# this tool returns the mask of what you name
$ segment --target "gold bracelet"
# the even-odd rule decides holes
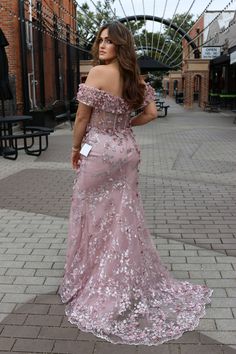
[[[74,152],[78,152],[80,149],[81,148],[76,148],[72,147],[72,151]]]

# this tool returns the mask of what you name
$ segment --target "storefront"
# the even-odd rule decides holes
[[[228,53],[220,56],[210,61],[210,69],[209,94],[209,98],[211,102],[216,102],[220,103],[222,107],[229,108],[236,108],[236,47],[232,47],[234,48],[230,48]]]

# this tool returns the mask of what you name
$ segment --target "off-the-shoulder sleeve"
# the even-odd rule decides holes
[[[144,107],[150,103],[150,102],[155,100],[156,96],[155,91],[151,85],[150,84],[146,84],[146,87],[144,97],[144,101],[142,106]]]
[[[89,106],[94,107],[95,107],[97,103],[98,89],[88,86],[84,84],[80,84],[79,87],[77,94],[77,100],[82,103]]]

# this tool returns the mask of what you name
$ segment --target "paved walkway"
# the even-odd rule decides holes
[[[69,158],[71,142],[71,133],[69,125],[65,124],[58,128],[53,136],[50,136],[49,149],[39,158],[28,156],[21,152],[16,162],[0,160],[0,330],[0,353],[16,353],[133,354],[231,354],[236,353],[236,184],[236,127],[233,123],[234,116],[229,112],[219,113],[205,113],[198,110],[188,111],[170,101],[171,107],[166,118],[161,118],[146,126],[136,128],[135,131],[142,150],[142,163],[140,167],[140,184],[147,220],[162,259],[177,278],[188,279],[194,283],[204,283],[214,289],[213,300],[196,331],[186,333],[178,340],[156,347],[114,345],[98,339],[92,335],[84,333],[68,323],[64,315],[64,307],[60,302],[57,291],[63,272],[67,231],[67,223],[74,173],[70,167]]]

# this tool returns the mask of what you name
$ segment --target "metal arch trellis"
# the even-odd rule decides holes
[[[210,0],[210,1],[204,10],[201,14],[196,21],[196,23],[207,10],[213,1],[214,0]],[[174,55],[176,53],[177,47],[176,47],[170,58],[167,60],[170,60]],[[191,29],[187,32],[188,33],[189,33]],[[203,31],[205,29],[204,27]],[[185,38],[184,36],[183,39]],[[176,58],[175,61],[177,60]],[[195,38],[194,39],[195,41]],[[179,59],[179,56],[178,57]]]
[[[112,8],[110,4],[110,1],[108,1],[108,4],[111,11],[113,15],[112,18],[113,20],[117,20],[117,16],[115,12]]]
[[[122,4],[121,0],[119,0],[119,4],[120,4],[122,10],[125,17],[126,18],[127,18],[124,8]],[[132,30],[130,24],[128,23],[129,28],[132,33]]]
[[[165,14],[168,1],[169,0],[165,0],[165,3],[163,12],[161,24],[159,32],[158,41],[156,48],[159,48],[159,46],[161,35],[161,31],[162,27]],[[157,56],[157,51],[156,49],[155,56],[155,60]]]
[[[193,0],[188,10],[185,14],[184,20],[182,22],[178,27],[178,29],[176,30],[172,39],[174,41],[175,38],[177,34],[178,30],[179,29],[180,29],[182,25],[186,22],[187,17],[189,14],[196,0]],[[172,42],[167,51],[166,54],[168,54],[172,46],[172,43],[174,42]],[[163,57],[163,61],[165,59],[166,55]]]
[[[198,17],[195,22],[199,21],[199,20],[205,13],[211,4],[212,4],[213,0],[210,0],[206,7],[205,8],[202,12]],[[172,54],[167,60],[167,62],[171,59],[176,52],[177,48],[176,48]],[[179,57],[180,55],[174,60],[175,62]],[[186,33],[189,34],[191,29]],[[179,47],[181,47],[182,49],[182,47],[179,43]],[[184,35],[182,39],[186,38],[185,37]]]
[[[131,0],[131,2],[134,14],[134,19],[137,23],[138,21],[138,20],[136,16],[134,5],[133,0]],[[140,45],[140,47],[142,48],[142,52],[144,55],[144,51],[141,39],[139,34],[138,33],[138,37]],[[126,18],[128,21],[127,17]]]
[[[177,12],[178,7],[181,0],[178,0],[177,4],[172,17],[170,24],[168,27],[166,36],[168,36],[169,33],[171,28],[171,23],[172,25],[175,16]],[[162,46],[161,51],[162,53],[165,45],[165,43],[163,40],[163,44]],[[161,59],[161,55],[159,59],[160,61]],[[167,53],[168,59],[169,57]]]
[[[145,36],[146,48],[148,45],[148,43],[147,32],[146,22],[145,15],[146,17],[145,13],[145,9],[144,0],[142,0],[143,11],[145,26]]]
[[[154,37],[154,26],[155,20],[154,22],[155,10],[156,0],[154,0],[153,3],[153,14],[152,29],[152,36],[151,43],[151,47],[153,47]]]
[[[205,8],[202,12],[198,17],[195,22],[199,21],[199,20],[205,13],[213,1],[214,0],[210,0],[206,7]],[[171,55],[167,60],[167,64],[169,62],[176,52],[178,47],[179,48],[182,49],[182,45],[179,43],[172,54]],[[179,54],[178,57],[171,61],[170,65],[174,66],[171,64],[176,61],[177,61],[181,54]],[[189,34],[191,29],[186,33]],[[185,36],[183,36],[182,39],[185,39]],[[195,37],[194,40],[198,38],[199,37]],[[179,66],[179,63],[176,65]],[[200,34],[201,35],[202,31]],[[166,54],[167,56],[167,53]]]
[[[127,19],[127,21],[124,21],[128,23],[129,29],[131,33],[133,33],[132,30],[132,29],[127,18],[127,15],[126,14],[122,4],[121,0],[119,0],[120,5],[122,9],[123,13],[125,17],[125,19]],[[142,42],[139,33],[138,36],[142,52],[144,53]]]
[[[199,57],[199,52],[197,46],[192,39],[183,29],[172,23],[170,27],[177,31],[177,32],[183,36],[185,36],[185,38],[189,43],[194,51],[195,57]],[[168,26],[170,25],[170,21],[159,17],[158,16],[154,16],[146,15],[145,18],[147,20],[153,20],[157,22],[161,22],[162,21],[164,25]],[[123,23],[123,22],[136,20],[143,20],[144,16],[142,15],[136,15],[134,16],[129,16],[124,18],[120,18],[119,21]]]

